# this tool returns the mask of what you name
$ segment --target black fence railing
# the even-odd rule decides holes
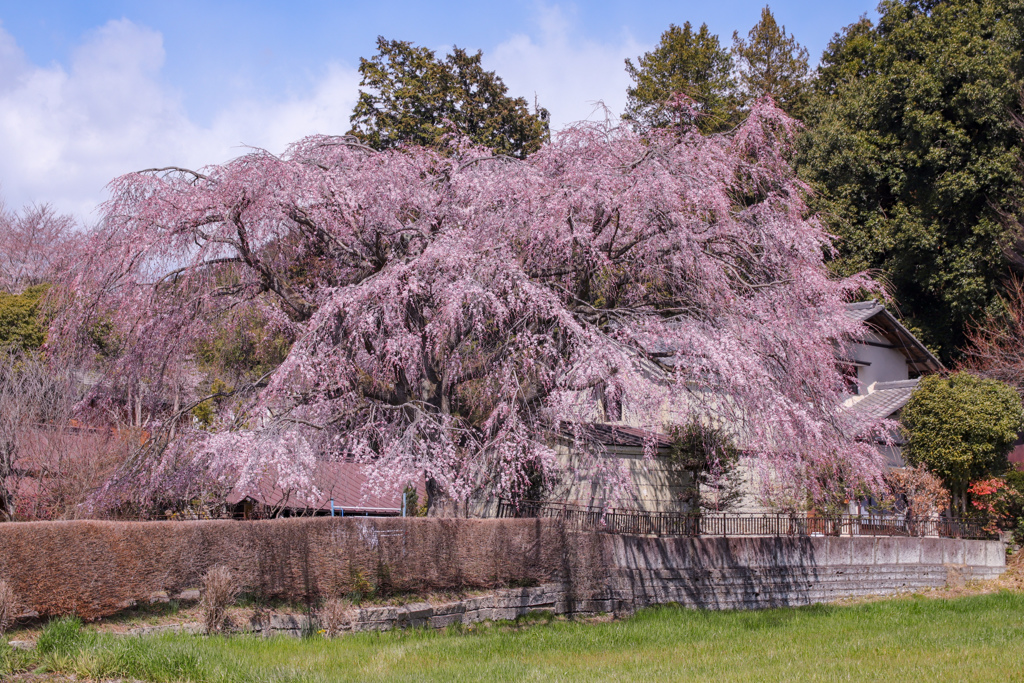
[[[590,507],[565,503],[524,501],[517,504],[501,500],[498,510],[499,518],[546,518],[562,520],[571,530],[629,534],[692,536],[883,536],[936,537],[970,539],[989,539],[995,537],[984,528],[984,522],[976,519],[939,517],[915,519],[904,516],[843,515],[827,516],[808,514],[690,514],[655,512],[615,508]]]

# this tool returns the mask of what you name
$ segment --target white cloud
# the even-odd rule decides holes
[[[495,70],[509,87],[510,93],[526,97],[532,104],[534,92],[541,106],[546,107],[552,115],[552,127],[557,130],[567,124],[585,119],[605,116],[596,104],[601,101],[617,117],[623,110],[630,81],[624,70],[624,60],[629,57],[634,59],[651,48],[637,43],[628,33],[615,43],[602,43],[581,38],[576,34],[570,17],[558,6],[541,6],[538,11],[539,40],[519,33],[484,55],[487,68]]]
[[[29,202],[48,202],[89,222],[96,218],[96,206],[106,197],[105,184],[120,174],[147,167],[170,165],[194,167],[223,162],[245,152],[244,144],[280,153],[294,140],[313,133],[343,133],[349,129],[348,118],[358,95],[359,74],[354,68],[336,63],[326,64],[311,88],[301,94],[269,100],[228,100],[202,125],[186,110],[183,94],[167,84],[161,73],[166,57],[161,33],[124,19],[110,22],[86,35],[65,66],[31,64],[12,36],[0,26],[0,195],[14,208]],[[553,129],[595,115],[595,102],[601,100],[617,115],[623,109],[628,81],[622,61],[648,50],[625,33],[620,40],[602,43],[581,37],[561,8],[540,6],[535,36],[517,35],[484,54],[485,68],[497,70],[514,95],[534,97],[553,114]]]
[[[162,82],[160,72],[166,58],[160,33],[126,20],[111,21],[89,35],[72,56],[68,70],[59,65],[43,67],[30,64],[11,36],[0,27],[0,193],[15,207],[30,201],[49,202],[88,221],[95,217],[95,206],[105,198],[104,185],[119,174],[155,165],[197,166],[221,162],[244,152],[243,143],[281,153],[287,144],[308,134],[345,132],[357,94],[358,72],[338,64],[328,65],[323,76],[308,95],[272,102],[238,100],[225,106],[206,127],[195,124],[185,110],[180,94]]]

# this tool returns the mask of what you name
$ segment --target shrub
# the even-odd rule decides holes
[[[317,620],[326,637],[335,637],[351,626],[352,617],[352,604],[349,600],[336,598],[332,598],[325,601],[317,613]]]
[[[426,516],[428,511],[426,503],[420,504],[418,492],[413,484],[407,484],[403,491],[403,495],[405,496],[406,516],[413,517],[421,517]]]
[[[1024,516],[1024,492],[1012,483],[1009,477],[999,478],[994,477],[972,483],[968,490],[971,495],[973,507],[985,514],[987,521],[986,529],[993,533],[1003,530],[1012,531],[1017,527],[1017,533],[1013,536],[1019,536],[1020,517]]]
[[[363,571],[353,565],[350,565],[350,597],[352,601],[358,604],[364,599],[374,597],[376,593],[376,588],[368,579]]]
[[[905,505],[905,511],[911,518],[922,519],[938,515],[948,508],[951,494],[942,486],[942,482],[922,465],[914,467],[896,468],[887,473],[886,479],[891,497],[887,496],[883,501],[883,505],[898,510]]]
[[[902,453],[910,465],[922,464],[943,480],[962,512],[967,513],[967,488],[971,482],[1005,469],[1007,455],[1024,424],[1024,414],[1020,397],[1014,389],[999,381],[982,379],[959,371],[946,378],[934,375],[923,378],[900,415],[909,439]]]
[[[15,594],[6,581],[0,579],[0,635],[3,635],[12,623],[14,619],[17,607],[17,603]]]
[[[1024,470],[1020,469],[1012,468],[1003,475],[1003,479],[1007,485],[1015,490],[1019,493],[1009,511],[1011,517],[1015,517],[1015,522],[1011,525],[1011,541],[1019,548],[1024,548]]]
[[[208,571],[203,580],[203,593],[200,607],[202,612],[203,622],[207,633],[219,633],[223,631],[227,621],[227,608],[234,604],[238,594],[239,588],[230,570],[223,566],[217,566]]]
[[[739,461],[740,452],[728,434],[723,430],[695,421],[683,426],[675,425],[669,430],[672,441],[669,460],[673,468],[684,473],[682,499],[693,513],[730,511],[742,498],[742,483],[737,466]]]
[[[46,326],[41,314],[41,302],[50,285],[40,285],[27,288],[22,294],[10,294],[0,290],[0,347],[11,347],[27,350],[38,349],[46,340]]]

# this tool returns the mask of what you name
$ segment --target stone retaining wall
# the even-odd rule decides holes
[[[487,620],[507,620],[538,611],[567,615],[628,614],[642,607],[670,603],[705,609],[751,609],[812,604],[868,595],[885,595],[946,586],[950,581],[994,579],[1005,571],[1005,546],[1000,542],[928,538],[706,538],[696,539],[587,534],[571,534],[570,548],[585,548],[588,562],[600,561],[598,566],[583,567],[580,555],[572,559],[576,573],[572,580],[527,588],[498,590],[494,594],[441,604],[417,603],[401,606],[354,608],[344,630],[357,632],[406,627],[443,628],[453,624],[469,624]],[[305,616],[294,621],[271,623],[265,632],[298,635],[311,624]],[[599,566],[603,569],[603,580],[591,572]]]
[[[864,595],[883,595],[945,586],[950,580],[997,578],[1005,569],[1005,546],[1000,542],[930,538],[838,537],[663,538],[617,535],[601,535],[598,550],[589,554],[591,572],[606,566],[606,580],[591,584],[578,593],[590,600],[587,611],[628,612],[644,606],[669,602],[707,609],[757,608],[808,604]]]

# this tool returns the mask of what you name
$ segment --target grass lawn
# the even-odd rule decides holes
[[[40,637],[36,649],[22,653],[0,645],[0,675],[33,670],[73,674],[81,678],[124,678],[159,681],[440,681],[514,680],[601,681],[750,680],[957,681],[961,680],[1024,681],[1024,593],[1003,592],[951,600],[907,597],[849,606],[825,606],[745,612],[700,612],[669,606],[645,610],[626,620],[584,623],[565,622],[497,624],[438,632],[419,630],[346,636],[335,640],[274,638],[266,639],[251,636],[207,637],[176,634],[139,637],[123,637],[88,632],[73,621],[54,622]]]

